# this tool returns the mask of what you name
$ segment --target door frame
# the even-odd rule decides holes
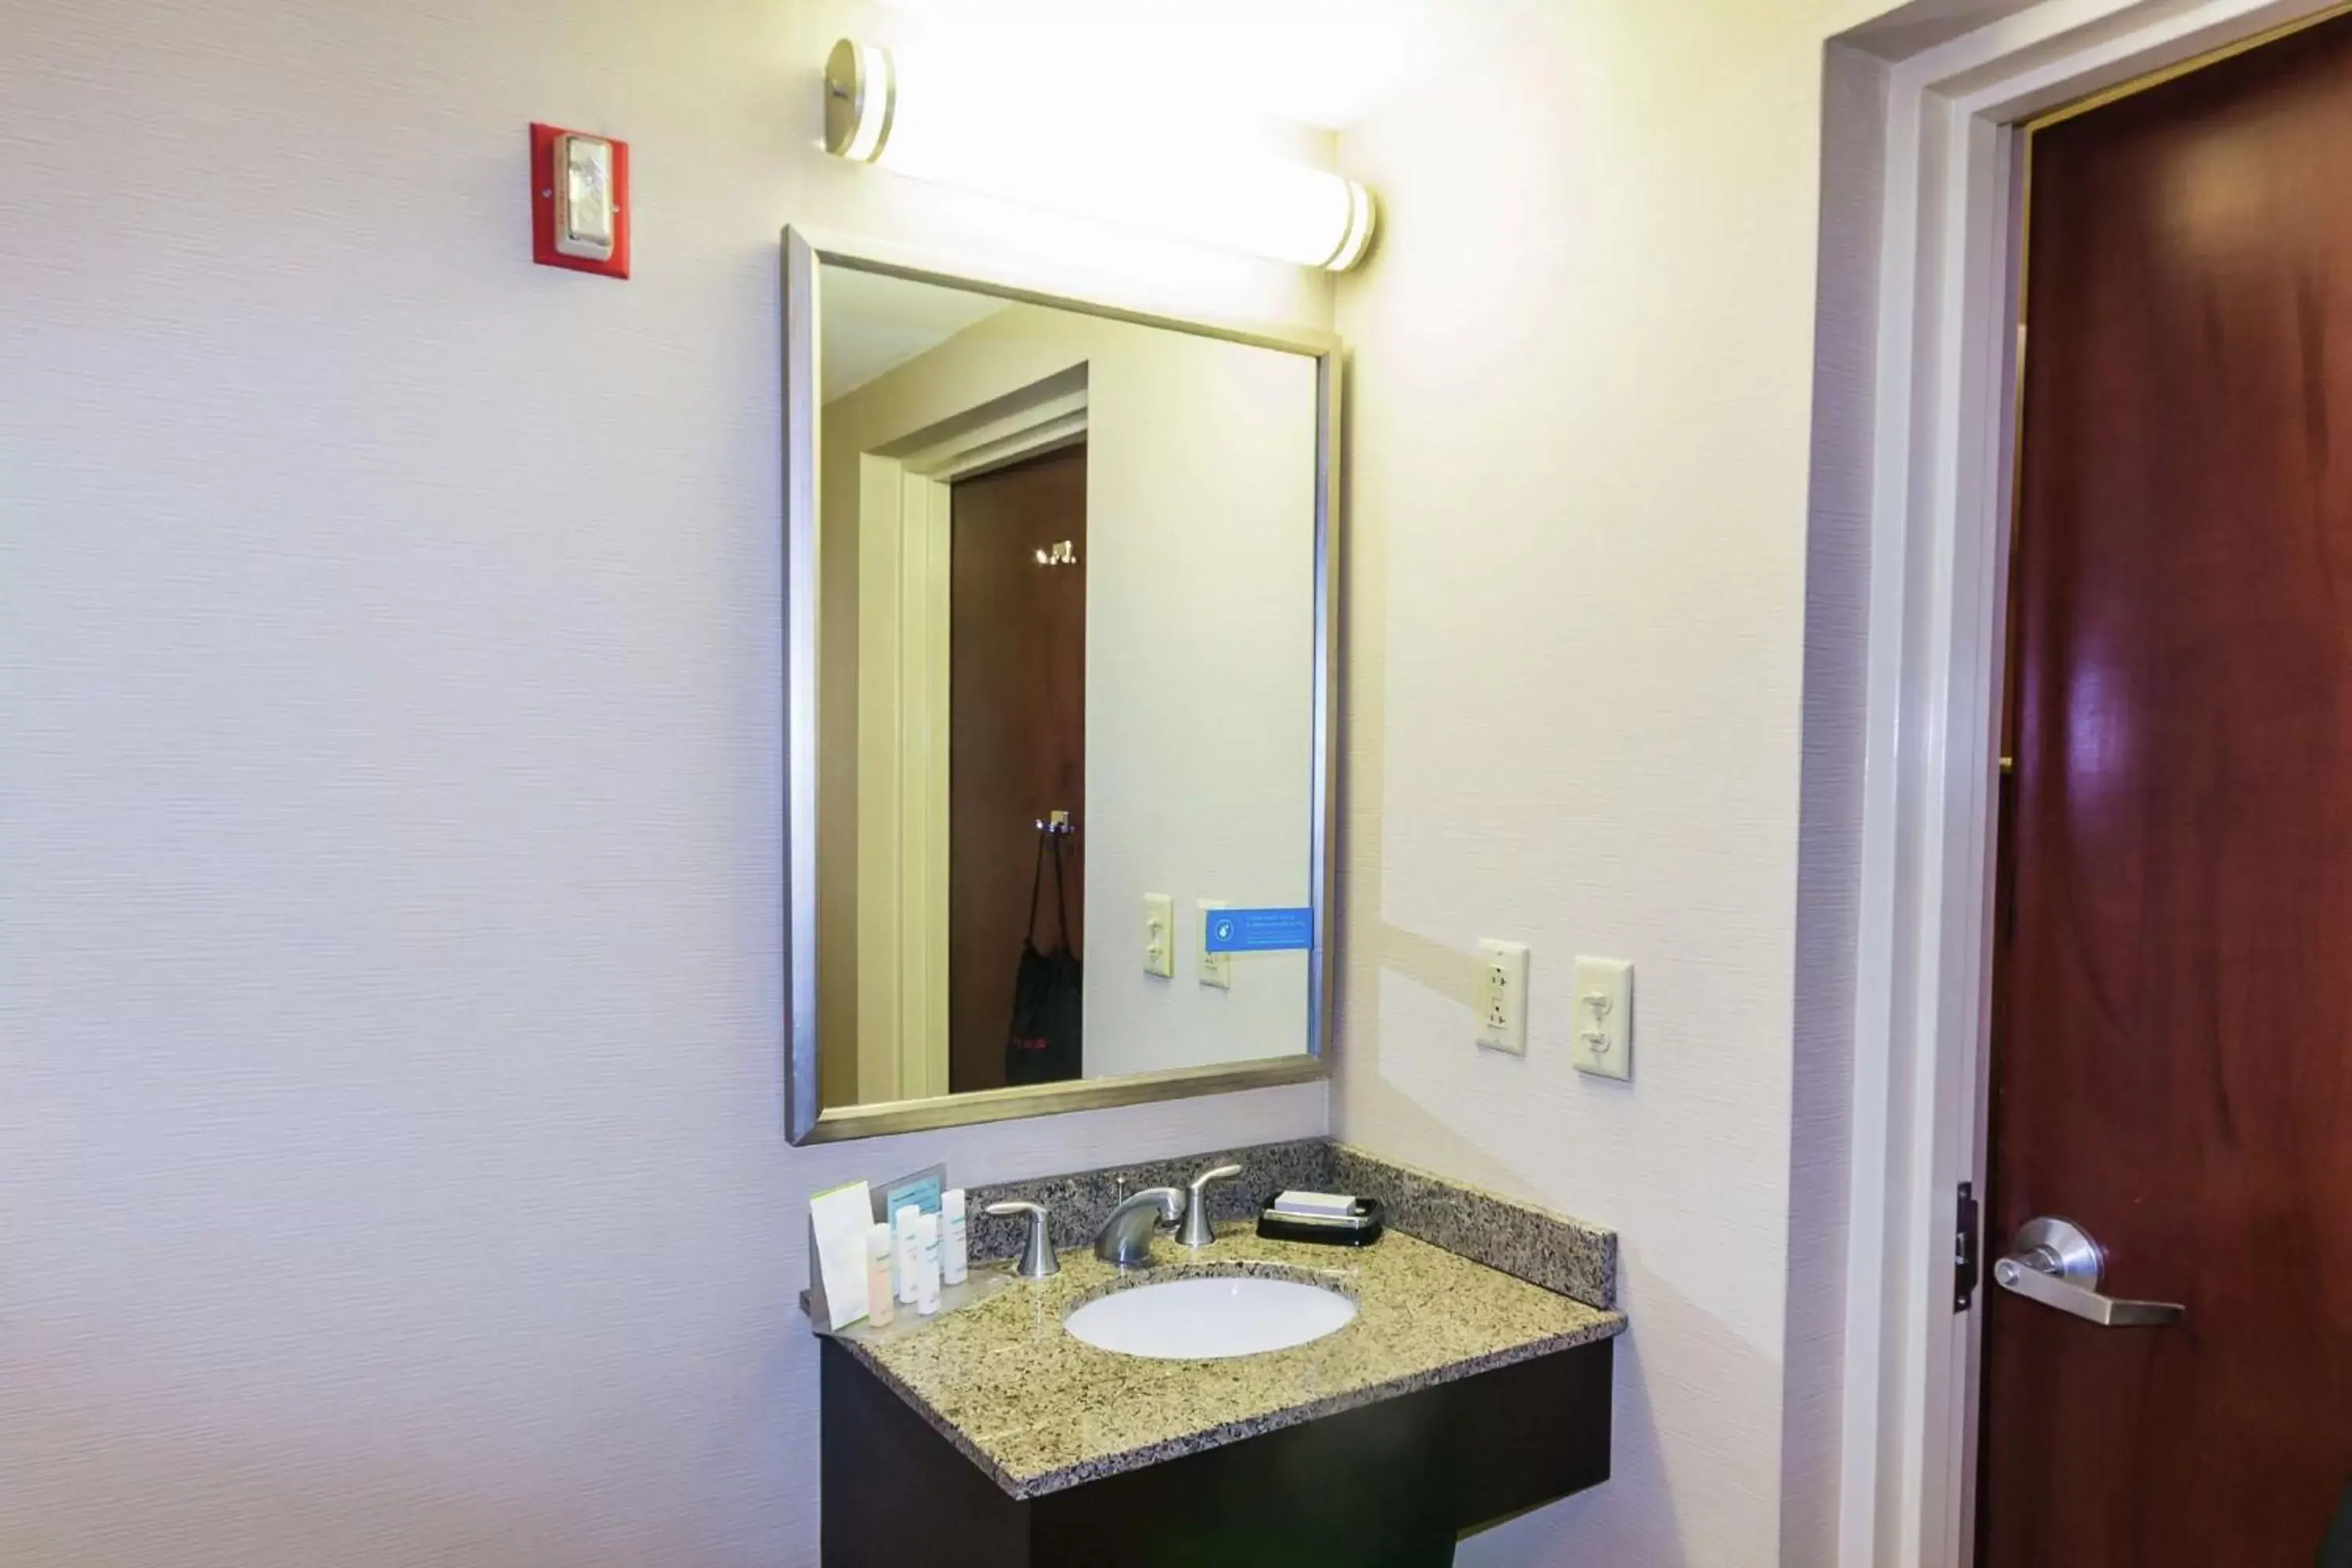
[[[984,422],[952,419],[889,449],[859,454],[858,952],[857,1055],[860,1095],[894,1100],[927,1099],[950,1093],[949,941],[951,492],[954,483],[1085,441],[1088,426],[1087,367],[1080,363],[999,401]]]
[[[1874,143],[1875,156],[1824,163],[1824,229],[1867,236],[1871,299],[1849,316],[1822,310],[1817,363],[1866,363],[1870,388],[1854,418],[1823,414],[1816,454],[1865,466],[1867,564],[1861,671],[1861,792],[1841,1389],[1838,1556],[1842,1568],[1963,1568],[1972,1561],[1980,1309],[1956,1314],[1951,1296],[1957,1184],[1983,1181],[1993,850],[2014,441],[2019,410],[2017,305],[2025,127],[2344,11],[2345,0],[2035,0],[1983,26],[1899,57],[1874,55],[1864,37],[1832,44],[1832,71],[1858,58],[1874,79],[1870,92],[1831,95],[1825,148]]]

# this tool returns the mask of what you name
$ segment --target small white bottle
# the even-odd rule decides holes
[[[917,1301],[920,1246],[918,1223],[923,1215],[916,1205],[905,1205],[896,1212],[894,1226],[896,1273],[896,1300],[898,1304],[912,1305]]]
[[[964,1189],[950,1189],[943,1194],[941,1219],[941,1279],[945,1285],[961,1285],[966,1281],[968,1270],[968,1237],[966,1214],[966,1194]]]
[[[919,1244],[917,1264],[918,1280],[918,1311],[920,1316],[929,1317],[937,1314],[940,1302],[940,1266],[938,1215],[922,1215],[918,1221]]]
[[[895,1320],[894,1288],[892,1278],[893,1247],[889,1225],[877,1222],[869,1226],[867,1240],[867,1274],[868,1325],[875,1328],[888,1327]]]

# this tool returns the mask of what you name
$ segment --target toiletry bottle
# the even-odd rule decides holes
[[[916,1205],[901,1205],[895,1215],[894,1233],[896,1268],[896,1300],[898,1304],[910,1305],[917,1301],[919,1253],[919,1220],[923,1216]]]
[[[927,1317],[937,1314],[940,1307],[940,1276],[938,1215],[921,1215],[918,1222],[919,1244],[917,1262],[919,1314]]]
[[[968,1240],[966,1213],[966,1194],[964,1189],[950,1189],[942,1195],[941,1279],[944,1285],[960,1285],[966,1281],[968,1268]]]
[[[895,1320],[894,1288],[892,1279],[892,1246],[890,1226],[877,1222],[868,1226],[866,1275],[869,1326],[876,1328],[888,1327]]]

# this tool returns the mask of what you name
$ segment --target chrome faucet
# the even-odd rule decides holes
[[[1028,1222],[1026,1242],[1015,1271],[1020,1278],[1040,1279],[1057,1274],[1059,1268],[1058,1259],[1047,1230],[1047,1211],[1042,1205],[1023,1201],[1006,1201],[988,1205],[983,1213],[999,1216],[1026,1215]]]
[[[1191,1248],[1204,1247],[1215,1238],[1208,1212],[1205,1190],[1211,1184],[1237,1177],[1243,1173],[1243,1166],[1237,1163],[1228,1163],[1202,1170],[1190,1184],[1188,1202],[1177,1239],[1180,1245]]]
[[[1096,1238],[1094,1249],[1097,1258],[1124,1269],[1149,1264],[1151,1237],[1158,1224],[1174,1224],[1185,1214],[1187,1195],[1177,1188],[1162,1186],[1141,1190],[1128,1196],[1110,1212]]]

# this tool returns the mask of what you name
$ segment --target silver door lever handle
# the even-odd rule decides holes
[[[2185,1318],[2185,1307],[2176,1303],[2116,1299],[2099,1292],[2105,1264],[2105,1252],[2085,1230],[2065,1219],[2047,1216],[2029,1220],[2017,1233],[2011,1254],[1994,1263],[1994,1281],[2005,1289],[2104,1327],[2152,1327],[2174,1324]]]

